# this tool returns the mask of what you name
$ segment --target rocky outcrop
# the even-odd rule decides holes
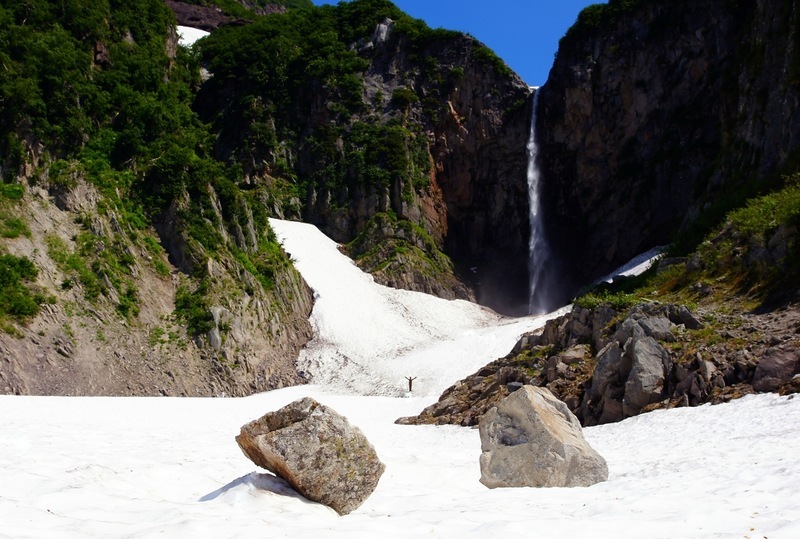
[[[231,25],[242,25],[248,21],[226,14],[223,10],[216,6],[209,6],[183,2],[178,0],[164,0],[165,4],[172,10],[176,17],[178,25],[201,29],[210,32],[222,26]],[[285,7],[279,6],[275,6],[277,12],[285,12]]]
[[[342,415],[310,398],[303,398],[243,426],[236,440],[245,455],[256,464],[287,480],[298,492],[310,500],[319,502],[331,507],[341,515],[346,515],[359,507],[374,490],[385,468],[378,458],[373,447],[359,429],[351,425]]]
[[[769,349],[759,362],[754,374],[753,387],[756,391],[765,392],[776,391],[790,380],[792,380],[800,375],[800,350],[794,347],[782,346]]]
[[[423,292],[447,299],[462,299],[474,301],[475,297],[471,289],[454,276],[453,262],[438,249],[430,236],[420,227],[407,220],[399,220],[390,214],[378,213],[368,222],[357,238],[346,247],[347,253],[364,272],[371,273],[377,283],[396,288]]]
[[[508,355],[493,362],[447,389],[437,402],[427,407],[419,415],[397,419],[398,424],[453,424],[465,426],[479,425],[487,411],[522,385],[545,387],[566,404],[584,426],[614,422],[655,409],[723,402],[754,392],[771,391],[787,394],[800,391],[800,364],[798,360],[800,313],[795,307],[768,314],[724,315],[715,312],[706,323],[684,306],[643,303],[623,314],[606,304],[590,309],[577,306],[567,315],[548,321],[540,332],[523,336]]]
[[[563,402],[554,397],[549,390],[526,385],[512,393],[486,414],[480,424],[481,454],[480,458],[481,476],[480,481],[489,488],[506,487],[586,487],[608,479],[608,469],[606,461],[590,446],[583,436],[580,423]]]
[[[661,317],[636,319],[628,318],[615,333],[610,343],[597,354],[597,359],[591,385],[588,391],[589,399],[583,402],[593,404],[593,414],[602,418],[602,422],[611,422],[635,415],[650,404],[663,400],[666,378],[673,364],[668,353],[652,335],[652,326],[660,326],[660,336],[666,340],[674,340],[668,319]]]
[[[268,289],[236,260],[222,256],[210,257],[187,239],[180,211],[173,212],[169,226],[156,231],[149,228],[133,229],[122,215],[123,205],[104,196],[76,170],[68,169],[61,178],[30,175],[26,196],[5,208],[25,222],[28,234],[2,240],[3,249],[10,254],[31,259],[39,269],[36,290],[49,299],[38,316],[0,332],[0,393],[44,395],[102,395],[239,396],[305,382],[296,369],[295,361],[301,347],[311,339],[310,313],[312,306],[311,291],[288,260],[274,265],[273,286]],[[208,289],[202,301],[188,307],[208,323],[199,334],[193,334],[177,313],[176,304],[182,292],[196,289],[201,282]],[[244,216],[240,222],[229,222],[230,230],[252,228]],[[226,241],[236,244],[236,235],[221,227]],[[241,249],[258,256],[243,240]]]
[[[538,136],[545,187],[542,194],[553,244],[578,282],[588,282],[653,246],[671,242],[676,231],[687,228],[701,217],[709,223],[721,218],[725,210],[741,203],[741,195],[755,192],[767,186],[797,160],[800,143],[800,80],[798,74],[800,8],[796,3],[779,0],[736,2],[625,2],[613,0],[606,5],[588,7],[560,43],[556,60],[539,97]]]

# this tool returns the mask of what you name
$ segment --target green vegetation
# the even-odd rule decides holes
[[[20,218],[6,215],[4,211],[0,208],[0,237],[12,239],[21,236],[30,236],[30,231],[25,221]]]
[[[498,73],[503,76],[507,76],[511,74],[511,70],[503,60],[490,49],[484,45],[481,45],[475,48],[474,53],[475,57],[478,59],[486,62],[493,66]]]
[[[84,295],[87,299],[92,300],[97,299],[102,291],[102,286],[99,278],[89,267],[86,262],[80,254],[71,252],[65,242],[57,236],[52,235],[47,237],[48,253],[51,258],[55,261],[61,271],[67,275],[67,278],[63,280],[61,285],[63,289],[71,289],[76,283],[76,281],[82,285]]]
[[[18,201],[21,200],[24,194],[24,186],[14,183],[4,183],[0,182],[0,237],[10,239],[17,238],[21,236],[30,236],[30,231],[27,224],[24,219],[19,216],[19,212],[14,209]]]
[[[23,198],[24,192],[24,188],[22,185],[14,183],[0,183],[0,201],[4,199],[11,200],[19,200]]]
[[[22,322],[38,314],[41,305],[47,301],[43,295],[32,290],[29,283],[33,282],[37,278],[38,270],[31,260],[27,258],[4,254],[0,258],[0,330],[10,333],[15,334],[11,321]]]
[[[288,197],[315,190],[337,193],[354,186],[387,186],[399,181],[407,198],[413,198],[413,190],[427,186],[429,167],[425,129],[419,118],[409,118],[409,111],[421,102],[411,83],[396,89],[389,100],[390,110],[371,113],[362,81],[372,49],[360,50],[352,44],[368,42],[377,24],[388,17],[395,21],[390,37],[392,47],[401,39],[411,42],[411,55],[420,53],[424,44],[462,34],[428,28],[423,22],[406,16],[387,0],[356,0],[351,2],[262,18],[246,28],[225,28],[217,31],[200,45],[201,54],[215,76],[208,83],[208,95],[233,95],[232,101],[215,120],[225,146],[222,157],[247,164],[248,173],[285,179],[295,185]],[[432,80],[442,77],[436,58],[425,57],[424,74]],[[381,95],[372,100],[382,109],[385,98]],[[433,116],[439,113],[432,107]]]
[[[696,255],[704,277],[725,281],[736,290],[763,301],[774,295],[793,289],[800,278],[800,247],[797,236],[800,223],[800,173],[787,179],[786,187],[772,193],[750,200],[745,206],[730,213],[724,223],[713,232],[708,239],[699,246]]]
[[[30,236],[30,231],[27,224],[23,218],[19,216],[19,212],[15,210],[16,203],[21,199],[24,193],[23,185],[0,183],[0,237],[10,239],[17,238],[21,236]]]
[[[102,295],[114,299],[119,315],[133,320],[139,312],[138,295],[133,276],[135,253],[141,247],[150,255],[154,269],[163,277],[169,274],[164,250],[153,237],[152,223],[171,207],[175,211],[176,229],[185,232],[190,259],[202,262],[208,256],[235,259],[266,288],[271,288],[275,272],[288,261],[269,234],[262,192],[240,190],[242,167],[218,160],[214,154],[215,133],[191,110],[199,85],[199,58],[180,46],[175,57],[167,56],[166,40],[175,17],[161,0],[71,0],[67,2],[32,0],[0,5],[0,103],[0,169],[5,179],[13,179],[26,158],[30,143],[45,147],[40,172],[51,188],[65,193],[83,180],[90,182],[101,195],[96,211],[112,228],[102,234],[89,214],[80,218],[81,232],[74,237],[74,250],[56,235],[48,238],[48,251],[65,276],[61,286],[66,290],[78,285],[85,299],[95,302]],[[23,185],[0,182],[0,237],[12,238],[30,233],[24,220],[13,211],[13,203],[24,195]],[[178,298],[191,331],[201,331],[208,315],[196,311],[209,305],[210,287],[200,286]],[[334,76],[349,107],[358,108],[361,86],[339,71]],[[227,232],[255,227],[256,246],[228,245]],[[310,0],[287,0],[277,2],[292,8],[312,8]],[[244,8],[235,1],[213,2],[236,14]],[[346,50],[337,51],[343,66],[356,59]],[[259,136],[270,138],[266,125]]]
[[[192,335],[202,335],[214,328],[214,323],[213,316],[210,310],[211,305],[208,297],[210,290],[210,285],[207,278],[201,280],[199,284],[195,290],[190,290],[184,286],[179,287],[176,294],[176,306],[175,313],[177,318],[186,325],[188,333]]]
[[[170,275],[166,251],[156,239],[154,223],[165,225],[177,236],[164,243],[170,254],[191,276],[177,294],[177,315],[195,335],[210,329],[210,309],[220,293],[202,271],[209,259],[219,260],[226,271],[241,278],[235,292],[271,291],[289,261],[269,231],[267,217],[273,207],[298,216],[310,192],[326,196],[333,211],[349,204],[353,192],[391,193],[394,203],[412,203],[429,184],[431,168],[427,134],[442,112],[441,99],[464,75],[464,67],[446,65],[441,45],[464,34],[430,27],[404,14],[388,0],[358,0],[315,8],[309,0],[277,0],[290,9],[287,13],[262,17],[254,14],[269,1],[195,0],[191,3],[218,6],[228,14],[254,21],[245,27],[224,26],[193,49],[166,46],[175,19],[162,0],[30,0],[0,3],[0,235],[13,239],[31,233],[14,205],[25,193],[16,176],[34,153],[36,169],[28,180],[48,189],[58,198],[89,185],[92,195],[86,211],[75,218],[79,230],[72,238],[49,236],[47,249],[63,276],[61,287],[79,294],[74,303],[112,301],[121,317],[135,321],[140,307],[135,273],[145,258],[160,276]],[[395,21],[387,47],[403,46],[420,66],[403,74],[397,90],[369,101],[363,78],[377,49],[369,43],[376,26],[388,17]],[[390,248],[407,260],[416,257],[425,271],[452,271],[452,264],[416,224],[396,225],[420,241],[422,246],[398,243]],[[507,66],[487,48],[468,42],[474,60],[507,73]],[[201,86],[200,61],[214,76]],[[212,111],[202,118],[197,111]]]
[[[404,110],[416,103],[419,102],[419,98],[412,88],[400,87],[393,91],[391,99],[393,105]]]
[[[619,21],[622,16],[632,11],[647,0],[609,0],[608,3],[598,4],[593,4],[586,7],[579,13],[575,23],[569,28],[564,37],[561,38],[560,46],[564,40],[569,40],[573,42],[582,40],[585,35],[597,29],[609,27]]]
[[[402,275],[415,274],[424,276],[440,281],[448,279],[453,273],[453,264],[450,258],[439,250],[433,238],[421,227],[407,220],[400,219],[392,212],[375,214],[364,227],[358,237],[347,245],[347,251],[357,262],[362,269],[374,273],[382,272],[387,276],[397,273]]]
[[[592,290],[576,299],[577,304],[591,309],[602,303],[609,303],[618,310],[622,310],[637,302],[654,298],[660,300],[693,305],[703,301],[721,304],[736,301],[747,309],[775,301],[781,301],[785,295],[794,293],[800,280],[800,243],[797,238],[800,227],[800,172],[784,179],[784,187],[771,193],[750,199],[744,206],[728,213],[722,223],[710,231],[696,249],[683,258],[684,263],[673,264],[662,269],[652,269],[640,276]]]
[[[586,293],[575,300],[575,305],[588,309],[595,309],[603,304],[607,304],[617,311],[623,311],[634,305],[637,301],[636,295],[620,291],[597,290]]]

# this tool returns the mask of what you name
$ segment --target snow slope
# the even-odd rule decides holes
[[[445,300],[426,294],[390,288],[376,284],[371,276],[362,272],[349,258],[339,252],[338,245],[310,224],[271,219],[270,224],[306,281],[314,291],[315,305],[310,319],[316,336],[301,354],[297,364],[310,376],[313,383],[337,388],[341,391],[366,395],[402,395],[407,389],[406,377],[414,377],[414,391],[416,395],[437,397],[450,385],[491,361],[508,353],[522,333],[541,327],[545,320],[558,314],[514,319],[503,317],[483,307],[461,300]]]
[[[588,441],[609,461],[609,481],[584,489],[488,489],[479,483],[480,442],[477,430],[450,426],[400,426],[393,423],[397,417],[415,414],[434,399],[434,388],[472,371],[481,361],[472,354],[515,339],[512,334],[539,322],[535,319],[509,320],[462,302],[439,302],[377,287],[309,226],[273,223],[319,298],[312,319],[320,334],[305,358],[321,385],[294,387],[238,399],[53,397],[0,396],[0,537],[286,537],[299,538],[452,537],[461,539],[494,536],[595,538],[684,537],[800,537],[800,399],[769,394],[749,397],[725,405],[657,411],[614,424],[584,429]],[[285,482],[253,466],[233,440],[242,424],[304,396],[311,396],[347,416],[372,442],[387,469],[373,495],[355,512],[341,518],[333,510],[300,498]],[[395,393],[404,373],[417,374],[426,382],[408,398],[357,395],[361,387]],[[341,346],[341,354],[365,363],[349,370],[357,382],[338,381],[325,362],[340,361],[331,350]],[[348,296],[357,299],[358,306],[348,306]]]
[[[177,31],[179,40],[179,44],[188,47],[193,45],[196,41],[205,36],[209,35],[210,32],[195,28],[177,25]]]

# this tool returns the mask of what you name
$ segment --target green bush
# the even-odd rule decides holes
[[[6,254],[0,256],[0,328],[9,332],[8,320],[23,321],[37,314],[44,299],[41,295],[34,293],[28,285],[38,277],[38,270],[30,259]]]
[[[565,39],[571,40],[573,43],[580,42],[586,34],[600,28],[607,28],[617,23],[623,15],[631,12],[646,0],[609,0],[609,3],[599,4],[593,4],[586,7],[579,13],[575,23],[569,28],[564,37],[561,38],[560,46]]]
[[[574,304],[587,309],[595,309],[601,305],[606,304],[610,305],[615,310],[622,311],[632,306],[636,303],[637,299],[636,295],[623,292],[612,292],[607,290],[590,292],[574,300]]]
[[[179,287],[176,293],[175,313],[179,320],[185,323],[188,333],[192,335],[202,335],[208,332],[214,328],[214,323],[213,316],[210,310],[210,303],[207,296],[211,287],[205,278],[200,283],[197,288],[193,291],[184,286]]]
[[[30,230],[25,221],[17,217],[0,214],[0,236],[11,239],[21,236],[30,236]]]
[[[507,76],[511,74],[511,71],[507,64],[489,48],[480,44],[474,48],[473,54],[476,59],[490,64],[497,72],[500,76]]]
[[[412,88],[400,87],[393,91],[391,99],[392,104],[397,107],[402,109],[406,109],[415,103],[419,102],[419,98]]]
[[[24,186],[20,184],[14,183],[4,183],[0,182],[0,198],[4,198],[10,200],[19,200],[23,197],[24,193]]]

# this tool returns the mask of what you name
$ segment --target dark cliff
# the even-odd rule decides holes
[[[552,242],[571,271],[575,283],[585,283],[652,246],[672,242],[678,232],[714,224],[729,209],[742,203],[745,198],[777,186],[780,176],[796,167],[800,142],[800,7],[794,2],[781,0],[688,2],[612,1],[607,5],[587,7],[563,40],[539,102],[538,129],[546,187],[543,195]]]
[[[218,129],[218,158],[241,164],[248,185],[270,185],[276,194],[273,209],[278,214],[312,222],[337,241],[351,244],[351,254],[382,283],[453,297],[476,298],[480,302],[506,312],[519,312],[527,290],[528,212],[525,147],[530,109],[529,90],[490,50],[472,38],[456,32],[433,30],[401,13],[389,2],[374,0],[272,17],[247,27],[219,30],[203,46],[203,56],[212,74],[197,98],[196,109]],[[238,58],[231,50],[243,51]]]

